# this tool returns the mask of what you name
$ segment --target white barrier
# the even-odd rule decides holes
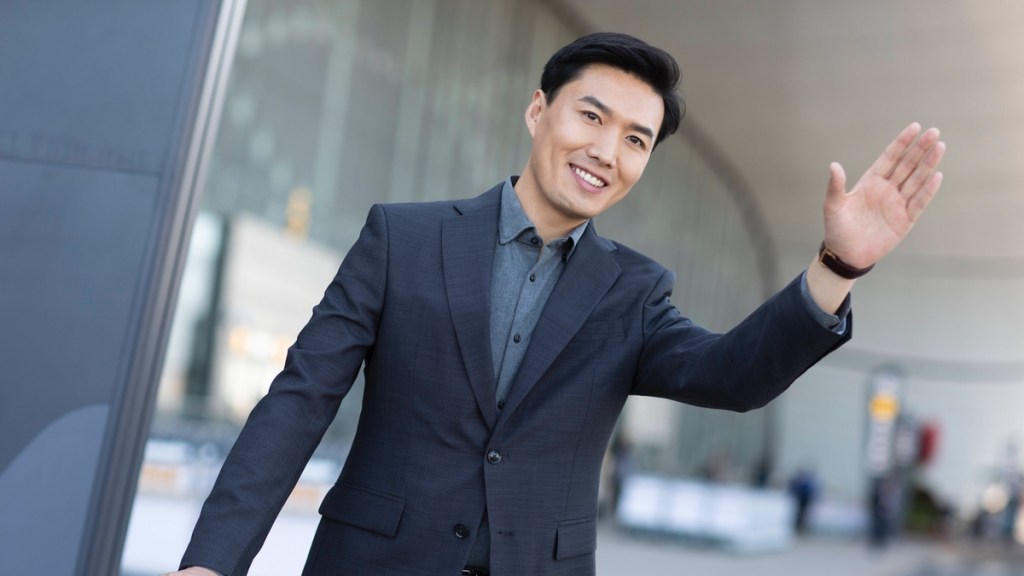
[[[709,541],[739,552],[755,552],[781,549],[787,547],[793,539],[794,504],[786,493],[778,490],[714,484],[693,480],[667,478],[651,475],[633,475],[625,480],[617,512],[618,522],[626,528],[662,534],[680,536]]]

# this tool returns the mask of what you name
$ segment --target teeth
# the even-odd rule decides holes
[[[585,181],[591,185],[599,188],[605,186],[606,184],[603,180],[575,166],[573,171]]]

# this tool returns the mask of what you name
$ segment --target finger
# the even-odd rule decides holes
[[[844,169],[838,162],[832,162],[829,167],[830,171],[830,177],[827,189],[826,199],[825,203],[827,208],[832,208],[836,207],[842,203],[846,193],[846,177]]]
[[[901,131],[897,137],[890,143],[882,153],[869,168],[868,172],[886,179],[892,173],[894,168],[907,149],[918,135],[922,127],[917,122],[913,122]]]
[[[927,183],[935,172],[945,153],[946,147],[945,142],[939,141],[932,146],[923,160],[915,168],[900,190],[901,194],[909,200]]]
[[[923,187],[909,200],[907,210],[909,219],[913,224],[924,211],[938,192],[943,180],[943,174],[940,172],[935,172],[930,177]]]
[[[903,186],[907,179],[918,166],[921,161],[937,142],[939,137],[939,131],[935,128],[930,128],[919,137],[914,145],[909,148],[904,155],[898,162],[889,178],[890,181],[899,188]]]

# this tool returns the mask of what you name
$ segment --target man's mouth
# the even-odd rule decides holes
[[[597,188],[602,188],[608,184],[602,179],[576,166],[572,166],[574,173],[587,183]]]

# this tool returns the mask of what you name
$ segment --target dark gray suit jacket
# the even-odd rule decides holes
[[[486,508],[491,526],[491,572],[497,576],[594,574],[597,490],[601,462],[612,429],[628,394],[658,396],[701,406],[743,411],[763,406],[814,363],[848,338],[825,329],[809,315],[796,280],[727,334],[713,334],[691,323],[668,301],[675,275],[645,256],[598,236],[589,225],[546,304],[504,410],[497,410],[489,328],[490,283],[500,201],[500,185],[478,198],[463,201],[373,206],[362,233],[289,353],[285,368],[252,413],[205,504],[182,565],[204,565],[226,574],[244,574],[290,491],[364,362],[366,389],[356,437],[342,474],[321,505],[322,520],[307,559],[307,575],[457,575],[463,566]]]

